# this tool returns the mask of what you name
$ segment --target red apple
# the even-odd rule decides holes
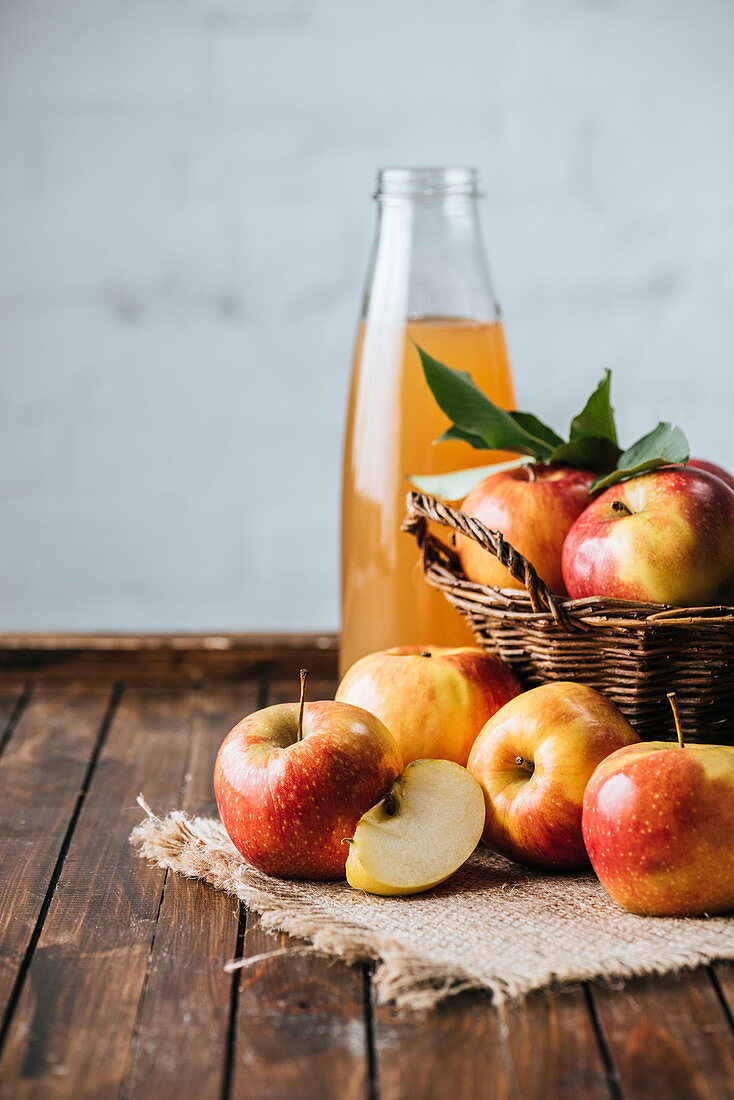
[[[522,689],[512,671],[497,657],[475,647],[445,648],[432,646],[395,648],[371,654],[361,659],[347,672],[336,693],[336,698],[365,708],[378,716],[390,729],[401,751],[406,765],[415,759],[438,758],[450,760],[464,766],[475,738],[489,717]]]
[[[689,459],[687,466],[703,470],[712,474],[722,480],[734,490],[734,476],[729,471],[717,464],[712,462],[694,457]]]
[[[682,606],[704,606],[727,600],[734,577],[734,491],[717,477],[703,470],[667,467],[611,487],[594,500],[569,530],[563,549],[563,574],[570,597],[601,596]]]
[[[613,703],[590,687],[573,682],[552,682],[533,689],[508,702],[486,725],[477,738],[468,760],[468,768],[484,789],[486,812],[484,838],[489,847],[525,865],[561,870],[579,869],[589,865],[581,829],[583,796],[587,783],[601,761],[620,747],[640,742],[637,734]]]
[[[553,592],[565,595],[561,564],[563,542],[572,525],[590,501],[588,490],[596,475],[591,472],[558,465],[533,464],[495,473],[482,480],[463,501],[461,508],[464,513],[479,520],[489,529],[499,530],[511,545],[528,560]],[[501,588],[522,587],[492,555],[466,536],[457,535],[457,550],[464,573],[471,581]]]
[[[349,846],[341,842],[353,835],[360,817],[384,797],[403,768],[401,754],[389,731],[377,717],[355,706],[326,700],[302,705],[302,720],[299,724],[299,704],[278,704],[257,712],[239,722],[228,734],[218,752],[214,774],[215,795],[222,821],[231,839],[244,858],[260,871],[288,878],[332,879],[344,877]]]
[[[669,742],[649,742],[620,749],[601,763],[588,783],[583,804],[583,834],[591,863],[604,888],[619,905],[636,914],[654,916],[694,916],[734,910],[734,747],[705,744],[685,746]]]

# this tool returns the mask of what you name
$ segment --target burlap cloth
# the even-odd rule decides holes
[[[408,1008],[429,1007],[443,998],[466,989],[488,989],[497,1001],[518,1000],[533,990],[586,980],[610,980],[693,967],[717,959],[734,959],[734,916],[703,919],[641,918],[626,913],[612,901],[592,875],[543,875],[528,871],[481,847],[449,881],[428,893],[404,898],[380,898],[353,890],[345,883],[296,882],[268,877],[249,866],[234,848],[219,820],[189,817],[177,810],[161,820],[140,800],[149,817],[134,829],[130,839],[140,855],[183,875],[201,879],[235,896],[261,915],[262,924],[271,931],[284,931],[307,942],[303,948],[353,962],[369,960],[375,962],[374,983],[379,1000]]]

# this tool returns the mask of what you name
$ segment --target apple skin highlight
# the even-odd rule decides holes
[[[430,758],[448,759],[465,766],[475,738],[487,720],[509,700],[521,692],[521,685],[509,667],[497,657],[475,647],[405,646],[371,654],[357,661],[347,673],[338,688],[336,698],[364,708],[379,717],[395,737],[406,765],[417,759]]]
[[[403,768],[402,756],[391,734],[378,718],[353,705],[330,701],[307,703],[304,708],[302,741],[297,740],[299,704],[278,704],[244,718],[229,733],[218,751],[214,774],[215,795],[220,816],[230,838],[246,860],[261,872],[291,878],[328,879],[344,878],[348,847],[342,840],[352,836],[360,817],[383,797]]]
[[[730,598],[734,577],[734,491],[717,476],[699,469],[665,468],[608,488],[580,515],[567,535],[563,548],[563,576],[570,598],[597,596],[691,607],[711,605]]]
[[[583,835],[594,871],[609,894],[624,909],[642,916],[697,916],[734,910],[734,747],[709,745],[687,745],[683,748],[670,742],[649,742],[620,749],[601,763],[590,780],[583,800]]]
[[[469,758],[468,768],[479,781],[485,794],[486,817],[483,838],[489,847],[522,864],[554,870],[583,869],[589,864],[581,827],[583,798],[586,784],[601,761],[622,746],[639,743],[639,737],[615,705],[593,689],[574,682],[554,682],[537,687],[512,700],[491,719],[478,736]],[[518,764],[518,756],[528,765]]]
[[[734,490],[734,475],[728,470],[716,463],[695,457],[689,459],[687,466],[688,469],[695,468],[700,469],[712,474],[717,477]]]

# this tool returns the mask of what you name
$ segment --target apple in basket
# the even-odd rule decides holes
[[[589,488],[597,475],[589,471],[558,465],[535,463],[491,474],[481,481],[462,502],[461,509],[465,514],[482,522],[486,528],[500,531],[507,541],[535,567],[536,571],[554,593],[565,595],[561,561],[564,540],[571,527],[590,502]],[[491,553],[467,536],[459,534],[456,539],[456,548],[463,571],[468,579],[485,585],[506,588],[522,587]]]
[[[404,767],[398,745],[380,719],[357,706],[331,701],[304,703],[306,671],[301,674],[301,704],[281,704],[265,708],[243,719],[230,731],[218,751],[214,774],[215,797],[223,823],[236,848],[258,870],[283,877],[321,879],[343,878],[348,851],[343,839],[353,835],[360,817],[382,799]]]
[[[573,598],[597,595],[635,601],[663,603],[678,606],[706,606],[731,599],[734,582],[734,491],[718,477],[699,469],[667,467],[608,488],[578,518],[566,537],[563,550],[563,575],[569,595]]]
[[[389,896],[413,894],[427,890],[443,882],[459,868],[473,852],[482,835],[485,813],[484,799],[480,785],[468,771],[452,761],[435,759],[413,761],[398,778],[382,801],[362,816],[349,843],[346,875],[350,886],[372,893]]]
[[[640,742],[640,738],[613,703],[590,687],[574,682],[553,682],[532,689],[507,703],[486,725],[477,738],[469,758],[468,768],[483,787],[486,809],[484,840],[491,848],[525,865],[568,871],[589,865],[582,834],[582,809],[585,787],[598,765],[615,750]]]
[[[588,784],[583,803],[583,834],[592,865],[604,888],[619,905],[636,914],[652,916],[694,916],[734,910],[734,747],[708,744],[685,745],[673,696],[669,696],[673,705],[679,742],[645,742],[618,750],[600,764]]]
[[[406,764],[420,758],[441,758],[465,765],[472,745],[482,726],[502,706],[521,691],[521,686],[511,670],[496,656],[475,647],[412,646],[395,648],[371,654],[357,661],[346,674],[337,691],[335,699],[362,707],[379,716],[395,737]]]
[[[734,490],[734,475],[726,469],[715,463],[694,457],[689,459],[687,464],[687,468],[695,468],[703,470],[716,476],[727,484]]]

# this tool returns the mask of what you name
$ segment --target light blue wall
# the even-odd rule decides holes
[[[504,305],[521,402],[562,423],[608,364],[615,368],[615,398],[626,440],[664,417],[686,426],[697,453],[734,465],[734,63],[734,6],[726,0],[556,0],[452,0],[64,0],[0,0],[0,629],[334,627],[337,622],[337,511],[342,417],[354,324],[374,215],[369,199],[375,168],[386,163],[475,163],[486,177],[485,223],[496,284]]]

